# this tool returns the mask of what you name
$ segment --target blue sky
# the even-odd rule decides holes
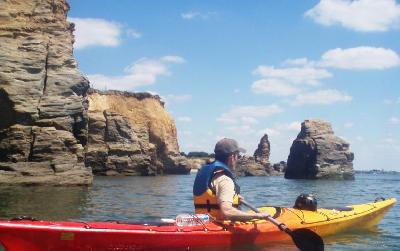
[[[167,109],[176,120],[181,151],[203,151],[212,152],[215,142],[222,137],[234,138],[252,154],[264,133],[268,133],[271,144],[271,161],[276,162],[287,159],[291,144],[299,131],[301,122],[307,119],[322,119],[331,122],[335,133],[350,143],[350,148],[355,154],[354,167],[358,170],[375,168],[400,171],[400,3],[393,0],[350,0],[296,1],[287,0],[275,1],[191,1],[69,0],[71,9],[67,17],[76,24],[74,52],[81,70],[97,89],[113,89],[133,91],[147,91],[158,94],[165,100]]]

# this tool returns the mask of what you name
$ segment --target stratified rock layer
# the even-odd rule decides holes
[[[0,8],[0,146],[0,183],[15,184],[90,184],[92,180],[91,169],[85,167],[83,161],[83,147],[86,143],[87,135],[87,117],[85,95],[90,83],[80,74],[72,52],[73,37],[72,32],[74,26],[66,21],[66,14],[69,8],[68,4],[63,0],[22,0],[20,1],[1,1]]]
[[[335,136],[330,123],[320,120],[305,120],[302,124],[300,132],[295,140],[294,140],[290,150],[290,154],[288,158],[287,167],[285,174],[285,178],[292,179],[354,179],[354,172],[352,162],[354,158],[354,154],[349,151],[349,143],[340,138]]]
[[[148,93],[134,93],[115,91],[103,92],[91,89],[89,93],[89,140],[86,153],[86,164],[92,167],[95,174],[104,175],[155,175],[164,173],[169,174],[186,174],[190,172],[190,168],[185,157],[180,156],[175,122],[166,111],[159,97]]]

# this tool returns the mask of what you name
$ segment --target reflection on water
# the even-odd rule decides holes
[[[82,211],[85,207],[86,201],[90,188],[84,187],[49,187],[45,186],[21,187],[14,187],[9,186],[0,188],[0,217],[9,219],[21,216],[28,216],[40,219],[56,220],[78,218],[82,217]]]
[[[39,219],[56,220],[74,220],[97,221],[115,220],[126,221],[141,221],[162,218],[174,218],[177,214],[193,212],[192,193],[192,186],[195,175],[185,176],[139,177],[96,177],[93,187],[0,187],[0,217],[7,219],[23,215],[32,216]],[[350,204],[364,203],[373,200],[377,197],[395,197],[400,200],[400,175],[374,175],[358,174],[355,181],[291,180],[286,180],[282,177],[244,177],[239,179],[243,194],[248,201],[257,206],[273,205],[280,206],[292,206],[297,196],[301,193],[313,193],[318,197],[318,206],[344,206]],[[400,250],[400,213],[399,206],[395,205],[376,228],[344,233],[324,238],[327,250]],[[246,247],[245,250],[261,251],[268,250],[297,250],[292,244],[279,243],[260,247]],[[244,250],[242,246],[227,250]]]

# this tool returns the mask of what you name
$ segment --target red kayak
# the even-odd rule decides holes
[[[109,222],[67,222],[41,221],[22,219],[0,221],[0,242],[6,251],[110,251],[167,250],[186,250],[199,248],[220,247],[229,247],[248,244],[260,245],[278,241],[290,240],[290,237],[268,221],[262,220],[247,222],[227,222],[219,223],[211,221],[194,226],[181,227],[172,222],[152,225],[144,224]],[[312,230],[321,236],[332,234],[351,228],[367,227],[378,223],[391,206],[395,205],[396,199],[387,199],[369,203],[349,206],[345,208],[326,209],[322,208],[315,211],[310,211],[291,208],[271,207],[260,208],[260,211],[267,211],[276,219],[284,223],[293,230],[304,228]]]

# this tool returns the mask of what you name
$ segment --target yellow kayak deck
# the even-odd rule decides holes
[[[307,228],[312,230],[323,236],[332,234],[353,228],[367,228],[375,225],[383,218],[385,214],[396,202],[396,198],[391,198],[389,199],[384,199],[370,203],[353,205],[350,205],[345,208],[330,209],[324,208],[317,209],[317,211],[311,211],[288,208],[263,207],[258,210],[268,212],[272,215],[276,215],[275,218],[284,223],[289,227],[293,229],[303,228]],[[279,215],[276,214],[280,209]]]

